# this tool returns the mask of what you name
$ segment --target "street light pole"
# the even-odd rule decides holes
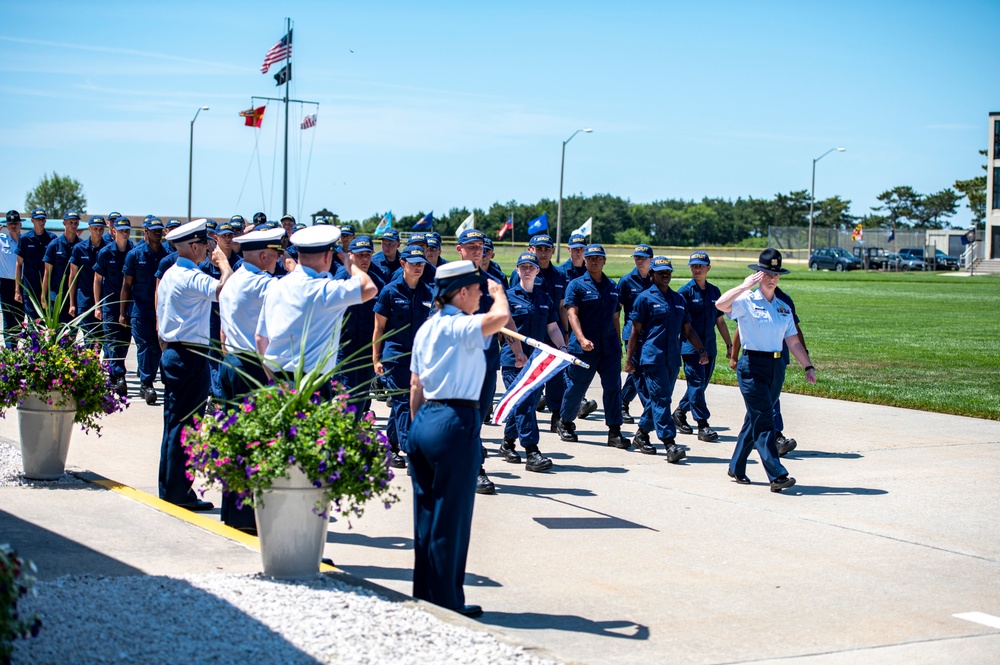
[[[812,249],[813,230],[814,208],[814,200],[816,163],[824,157],[834,151],[843,152],[847,149],[841,147],[837,147],[829,150],[818,157],[812,160],[812,178],[810,194],[810,202],[809,221],[807,245],[807,262],[811,255]]]
[[[200,106],[190,124],[189,158],[189,188],[188,195],[187,220],[191,222],[192,206],[192,192],[193,170],[193,130],[195,121],[202,110],[209,110],[209,106]]]
[[[563,183],[566,145],[580,132],[589,133],[593,131],[591,128],[583,128],[575,131],[569,138],[562,142],[562,151],[560,179],[559,195],[557,213],[557,232],[555,241],[556,249],[556,263],[558,264],[560,259],[562,206],[563,196]]]

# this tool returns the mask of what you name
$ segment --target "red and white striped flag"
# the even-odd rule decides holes
[[[301,129],[304,130],[316,126],[317,122],[317,115],[314,113],[305,116],[301,124]]]
[[[506,421],[513,413],[518,404],[531,395],[564,368],[568,366],[569,362],[549,352],[544,348],[540,348],[533,354],[529,363],[524,367],[514,383],[502,397],[494,410],[493,419],[493,424],[499,424]]]
[[[267,51],[261,69],[262,74],[267,74],[270,65],[291,58],[292,48],[292,29],[286,35]]]

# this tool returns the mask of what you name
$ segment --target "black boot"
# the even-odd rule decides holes
[[[552,468],[553,464],[551,460],[541,455],[537,448],[527,452],[527,461],[525,467],[527,471],[538,472],[546,471]]]
[[[579,416],[581,418],[585,418],[596,411],[598,407],[597,402],[593,400],[588,400],[584,399],[581,405]]]
[[[649,433],[644,430],[639,428],[634,438],[634,443],[638,451],[644,454],[655,455],[656,453],[655,447],[651,443],[649,437]]]
[[[675,463],[686,457],[686,452],[671,439],[665,442],[664,442],[666,450],[665,450],[667,461],[671,463]]]
[[[707,442],[713,442],[718,440],[719,436],[709,425],[708,420],[698,420],[698,439]]]
[[[608,440],[607,445],[621,449],[629,449],[631,446],[631,441],[621,433],[620,425],[611,425],[609,428]]]
[[[797,447],[797,443],[795,439],[784,437],[782,433],[778,432],[776,436],[776,445],[779,457],[783,457],[793,450]]]
[[[685,412],[678,408],[673,412],[672,417],[678,431],[683,434],[693,434],[693,429],[687,421]]]
[[[630,414],[629,409],[629,405],[626,403],[622,403],[622,419],[624,424],[634,424],[634,417]]]
[[[515,448],[515,441],[510,439],[505,438],[499,448],[499,455],[504,458],[507,463],[518,464],[522,461],[521,457]]]
[[[575,432],[575,424],[561,419],[559,419],[556,423],[558,433],[561,440],[569,442],[577,442],[578,438]]]
[[[550,423],[550,432],[558,432],[558,423],[560,419],[560,410],[553,410],[552,413]]]
[[[496,489],[494,484],[488,477],[483,467],[480,468],[477,479],[476,493],[479,494],[491,495],[496,493]]]
[[[546,399],[543,394],[539,399],[539,400],[536,406],[536,412],[544,412],[547,407],[547,403]]]

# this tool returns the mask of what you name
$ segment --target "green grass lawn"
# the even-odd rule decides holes
[[[803,266],[789,266],[794,272],[781,278],[780,286],[793,298],[810,353],[818,373],[818,384],[809,386],[794,359],[785,382],[785,392],[798,393],[1000,420],[1000,293],[1000,277],[963,277],[944,273],[810,272]],[[738,284],[749,272],[745,265],[753,260],[716,261],[708,278],[724,291]],[[605,273],[616,279],[633,268],[625,250],[612,250]],[[667,252],[676,265],[675,290],[690,279],[686,263],[687,249]],[[735,386],[735,375],[725,363],[718,364],[713,382]],[[499,249],[497,259],[509,274],[516,256],[509,246]]]

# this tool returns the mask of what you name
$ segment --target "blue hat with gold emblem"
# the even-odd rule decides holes
[[[711,265],[709,255],[704,251],[699,250],[695,252],[690,255],[688,265]]]
[[[573,233],[569,238],[568,247],[571,249],[582,248],[586,248],[587,244],[585,235],[577,233]]]
[[[88,227],[106,227],[106,221],[103,216],[92,216],[88,223]]]
[[[229,222],[235,230],[241,231],[245,228],[246,224],[245,220],[242,215],[237,214],[230,217]]]
[[[448,263],[438,268],[435,274],[435,289],[433,295],[435,299],[466,286],[478,283],[482,285],[485,280],[485,276],[473,262],[468,260],[461,260]]]
[[[407,245],[420,244],[427,245],[427,236],[423,233],[412,233],[408,239]]]
[[[591,244],[587,246],[584,255],[586,257],[593,257],[595,256],[606,257],[605,251],[602,245],[598,244]]]
[[[78,221],[81,219],[80,213],[77,211],[72,209],[65,212],[63,216],[63,220],[66,221],[74,219]]]
[[[464,245],[476,242],[485,242],[486,236],[481,231],[474,229],[467,229],[458,236],[457,243],[459,245]]]
[[[301,254],[316,254],[325,252],[329,250],[334,250],[341,236],[341,230],[336,226],[319,225],[321,226],[312,226],[293,233],[290,239],[292,243]]]
[[[354,253],[359,253],[366,252],[370,253],[374,251],[374,248],[372,240],[369,236],[357,236],[349,243],[349,252]]]
[[[666,271],[673,272],[672,263],[670,259],[664,256],[656,256],[651,262],[650,269],[655,272],[659,272]]]
[[[430,234],[426,234],[426,242],[428,248],[441,249],[441,242],[439,237],[435,235]]]
[[[295,217],[288,213],[286,213],[280,217],[280,222],[285,222],[283,221],[290,220],[294,225],[295,221]]]
[[[534,253],[530,252],[525,252],[520,254],[517,260],[516,264],[517,268],[523,264],[530,264],[536,267],[540,267],[537,257]]]
[[[542,246],[543,247],[554,247],[553,241],[550,235],[546,234],[537,234],[530,239],[529,246],[534,247]]]
[[[143,221],[143,228],[147,230],[163,230],[165,227],[162,221],[154,216],[154,217]],[[196,220],[203,222],[206,220]]]
[[[122,217],[121,213],[117,212],[118,211],[114,211],[109,214],[107,218],[108,222],[113,222],[119,218]]]
[[[313,225],[315,226],[322,225],[331,225],[332,223],[326,216],[321,216],[316,218]]]
[[[224,222],[216,225],[216,235],[234,235],[235,232],[232,226],[229,222]]]
[[[185,223],[169,232],[166,237],[168,241],[174,244],[197,241],[205,241],[207,238],[207,220],[203,218]]]
[[[119,214],[117,218],[114,221],[114,226],[115,230],[131,230],[131,223],[129,219]]]
[[[400,254],[400,258],[407,263],[428,263],[423,249],[417,245],[408,245]]]
[[[206,225],[206,229],[209,234],[214,234],[216,231],[218,225],[216,221],[211,219],[206,219],[205,221]]]
[[[345,236],[355,236],[356,232],[354,226],[350,224],[345,224],[340,226],[341,233],[342,237]]]
[[[653,251],[650,245],[643,243],[636,245],[632,255],[634,257],[649,258],[653,258]]]
[[[42,208],[35,208],[31,213],[31,219],[47,219],[47,215],[46,211]]]
[[[274,229],[258,230],[245,234],[238,239],[241,251],[246,252],[258,251],[265,249],[273,249],[278,251],[282,251],[282,239],[285,233],[283,228],[278,227]]]
[[[183,224],[179,219],[173,218],[168,220],[165,224],[165,228],[169,231],[179,227]]]
[[[152,214],[148,214],[144,217],[143,222],[144,224],[150,221],[155,218],[156,218],[156,216]]]
[[[495,251],[494,246],[492,239],[485,237],[483,243],[484,241],[484,251],[488,250],[489,251]]]
[[[395,229],[390,228],[390,229],[385,230],[381,237],[381,240],[387,241],[400,242],[400,237],[399,232]]]
[[[292,231],[293,233],[306,228],[308,227],[305,224],[301,223],[297,223],[293,226]]]

